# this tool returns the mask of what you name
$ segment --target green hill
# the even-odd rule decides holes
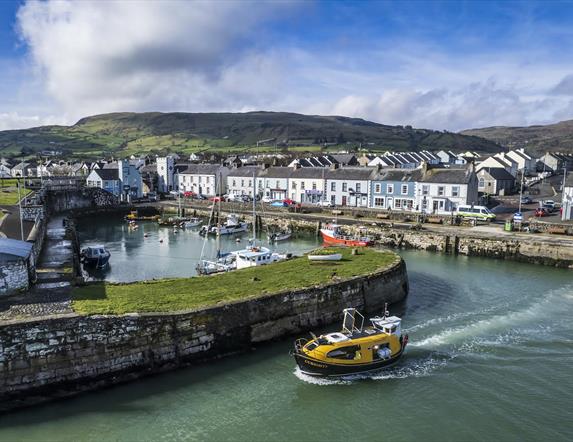
[[[483,152],[496,152],[501,149],[496,143],[477,137],[402,126],[391,126],[370,122],[362,119],[336,116],[312,116],[290,113],[274,112],[222,113],[112,113],[83,118],[72,126],[47,126],[21,130],[0,131],[0,149],[3,155],[30,155],[43,150],[57,150],[80,157],[91,157],[113,154],[117,156],[134,154],[174,152],[185,153],[208,150],[220,152],[283,149],[304,151],[319,150],[326,142],[332,149],[362,146],[370,150],[414,150],[431,149],[475,150]]]
[[[523,127],[511,127],[499,126],[476,129],[465,130],[459,133],[466,135],[483,137],[496,143],[512,148],[516,148],[523,147],[535,155],[540,155],[547,151],[554,152],[564,152],[573,153],[573,120],[567,120],[555,124],[545,125],[538,125]]]

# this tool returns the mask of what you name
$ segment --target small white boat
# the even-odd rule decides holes
[[[327,255],[321,254],[314,255],[310,254],[308,255],[308,259],[312,261],[340,261],[342,258],[342,254],[338,253],[334,253],[336,254],[325,254]]]
[[[194,218],[190,218],[190,220],[185,222],[184,225],[185,228],[193,228],[198,227],[202,224],[202,220],[200,218],[192,217]]]
[[[290,239],[292,234],[290,230],[284,232],[280,232],[269,234],[268,238],[270,242],[274,242],[285,241],[289,239]]]
[[[89,246],[83,249],[80,254],[82,262],[87,266],[91,266],[99,269],[103,268],[107,266],[111,255],[109,251],[102,245],[95,245],[93,246]]]

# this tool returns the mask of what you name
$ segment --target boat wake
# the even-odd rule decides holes
[[[507,312],[509,306],[498,306],[494,309],[485,309],[477,313],[460,313],[436,319],[411,327],[408,331],[416,331],[426,329],[438,324],[456,323],[461,319],[471,318],[477,316],[473,321],[459,325],[446,328],[437,333],[419,340],[412,336],[409,346],[428,349],[439,348],[447,345],[462,346],[475,341],[490,342],[497,344],[516,338],[520,334],[513,331],[517,329],[521,329],[525,326],[529,328],[533,327],[532,331],[536,333],[551,331],[551,327],[547,326],[545,318],[553,318],[556,309],[562,309],[561,303],[562,299],[572,299],[571,294],[573,287],[567,287],[549,293],[544,299],[530,304],[523,309]],[[504,310],[505,313],[495,314],[495,311]]]
[[[446,365],[449,358],[450,357],[436,354],[430,354],[425,357],[420,358],[404,356],[403,360],[399,362],[396,366],[369,373],[348,375],[334,378],[330,378],[310,376],[301,372],[298,367],[295,368],[294,375],[303,382],[310,384],[323,386],[328,385],[349,385],[359,381],[370,380],[380,381],[384,380],[416,378],[428,376],[437,369]]]

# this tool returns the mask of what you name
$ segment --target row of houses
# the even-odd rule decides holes
[[[452,212],[461,204],[479,204],[477,178],[473,164],[456,167],[440,167],[423,163],[417,169],[351,167],[305,168],[295,165],[291,167],[243,167],[230,169],[223,166],[209,165],[191,165],[184,171],[178,174],[178,187],[180,192],[188,192],[210,196],[218,194],[253,195],[270,200],[290,199],[298,203],[307,204],[315,204],[325,201],[338,206],[415,211],[422,211],[428,213]]]

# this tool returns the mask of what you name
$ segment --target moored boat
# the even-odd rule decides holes
[[[343,309],[344,316],[342,330],[317,337],[313,335],[311,340],[301,339],[295,340],[293,355],[302,373],[313,376],[340,376],[363,373],[379,370],[393,365],[402,357],[408,341],[408,335],[401,334],[401,318],[389,315],[386,310],[383,317],[370,318],[371,326],[364,328],[364,317],[354,308]]]
[[[330,224],[325,227],[327,228],[320,229],[321,234],[324,242],[329,244],[333,244],[349,246],[369,246],[372,242],[370,238],[366,237],[355,237],[344,234],[341,229],[339,225],[335,224]]]
[[[292,232],[289,230],[286,231],[270,233],[268,236],[269,241],[272,242],[276,242],[285,241],[291,238]]]
[[[200,218],[194,217],[192,218],[190,218],[189,221],[184,222],[184,227],[187,228],[191,228],[198,227],[202,224],[202,220]]]
[[[340,253],[324,254],[317,254],[309,253],[307,258],[311,261],[340,261],[342,258],[342,254]]]
[[[93,246],[89,246],[81,250],[80,256],[81,260],[86,266],[90,266],[98,268],[102,268],[108,265],[111,255],[109,251],[102,245],[95,245]]]

